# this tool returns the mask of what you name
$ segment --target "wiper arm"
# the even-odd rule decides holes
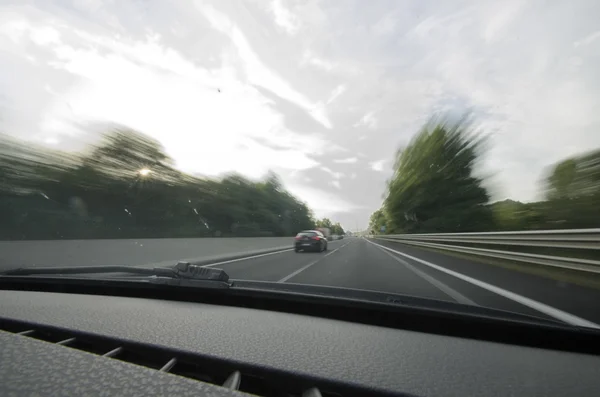
[[[172,268],[165,267],[145,268],[125,266],[120,265],[114,266],[66,267],[30,267],[13,269],[0,273],[1,276],[17,276],[40,275],[69,275],[88,274],[121,273],[138,274],[146,276],[152,276],[173,279],[212,281],[227,283],[230,278],[224,270],[193,265],[188,262],[180,262]]]
[[[65,275],[88,274],[117,273],[124,273],[137,274],[151,276],[174,277],[175,273],[173,269],[160,267],[152,268],[141,268],[119,265],[114,265],[110,266],[87,266],[65,267],[29,267],[13,269],[0,273],[2,276],[17,276],[40,275]]]

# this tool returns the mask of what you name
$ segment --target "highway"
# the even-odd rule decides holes
[[[169,266],[183,260],[223,269],[234,279],[321,285],[379,291],[458,302],[469,305],[478,305],[556,319],[578,325],[600,327],[600,290],[575,284],[559,277],[549,278],[465,258],[413,247],[390,241],[352,237],[330,242],[328,252],[294,252],[292,237],[278,238],[234,238],[115,240],[81,240],[0,242],[0,270],[24,266],[87,266],[94,265]]]
[[[58,240],[42,240],[0,241],[0,271],[18,267],[41,266],[102,266],[117,265],[140,266],[166,266],[173,265],[180,260],[195,262],[217,259],[221,257],[229,257],[236,254],[243,255],[263,250],[270,250],[290,246],[291,237],[264,237],[262,238],[180,238],[134,239]]]
[[[320,253],[287,251],[259,255],[247,258],[221,262],[209,265],[226,271],[232,279],[258,280],[286,283],[313,284],[389,292],[458,302],[464,304],[478,305],[556,319],[574,324],[600,327],[600,290],[590,288],[494,266],[426,250],[410,247],[393,242],[360,238],[347,238],[330,242],[328,251]]]

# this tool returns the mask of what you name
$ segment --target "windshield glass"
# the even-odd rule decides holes
[[[298,237],[306,236],[309,237],[317,236],[317,233],[315,232],[302,232],[297,234]]]
[[[280,282],[379,291],[515,311],[586,326],[600,325],[600,42],[600,7],[596,1],[563,2],[281,1],[60,1],[37,2],[3,1],[0,10],[0,271],[26,266],[171,266],[182,260],[224,269],[231,279]],[[302,242],[294,236],[314,236],[317,229],[321,237]]]

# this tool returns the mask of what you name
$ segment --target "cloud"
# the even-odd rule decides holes
[[[342,178],[344,175],[343,173],[334,171],[328,167],[324,166],[323,166],[319,168],[321,169],[321,170],[326,172],[332,176],[333,178],[338,179]]]
[[[346,200],[331,192],[304,185],[288,184],[287,188],[291,193],[300,197],[312,208],[316,217],[319,218],[338,214],[349,213],[361,209],[361,207]]]
[[[494,41],[502,37],[502,33],[515,21],[526,3],[513,1],[514,2],[506,2],[500,6],[497,7],[497,10],[489,20],[483,34],[484,40],[489,43]]]
[[[598,6],[593,0],[577,2],[483,2],[462,0],[457,3],[389,2],[334,4],[317,0],[283,2],[194,0],[190,3],[65,1],[3,2],[0,8],[0,84],[6,109],[2,116],[3,127],[12,134],[64,148],[83,136],[77,126],[87,121],[114,121],[134,127],[159,139],[183,170],[211,174],[237,170],[254,177],[272,169],[281,174],[285,184],[291,184],[300,197],[321,208],[319,212],[337,213],[340,221],[367,224],[369,213],[380,205],[387,172],[397,148],[407,144],[432,113],[471,111],[489,138],[489,149],[482,160],[480,173],[493,175],[494,197],[529,201],[537,198],[539,177],[546,166],[568,156],[600,146],[600,100]]]
[[[309,50],[305,50],[302,58],[299,64],[304,67],[307,65],[327,72],[331,72],[339,66],[337,64],[331,61],[317,56]]]
[[[373,32],[377,35],[387,35],[392,34],[396,31],[398,23],[398,16],[392,13],[388,13],[376,22],[372,27]]]
[[[333,160],[334,163],[341,164],[352,164],[357,162],[359,158],[355,157],[349,157],[351,158],[337,159]]]
[[[377,128],[377,120],[374,116],[375,112],[371,111],[367,113],[358,121],[358,122],[354,124],[354,127],[358,127],[363,126],[367,127],[369,129],[373,129]]]
[[[594,32],[580,40],[579,40],[574,43],[574,47],[578,48],[577,47],[589,45],[600,38],[600,30]]]
[[[289,10],[285,8],[280,0],[273,0],[270,5],[271,11],[273,12],[276,24],[285,30],[289,34],[296,34],[299,28],[298,23],[296,19]]]
[[[327,99],[326,104],[328,105],[330,104],[346,91],[346,86],[344,85],[339,85],[333,90],[329,98]]]
[[[381,160],[380,160],[372,162],[370,164],[371,169],[378,172],[382,172],[383,171],[383,167],[386,161],[385,159]]]
[[[115,40],[109,36],[98,35],[73,27],[44,25],[44,19],[34,22],[23,19],[1,25],[3,31],[9,31],[11,39],[21,44],[29,42],[43,50],[51,68],[82,78],[78,82],[57,92],[51,85],[45,85],[44,90],[52,93],[52,98],[40,115],[40,125],[44,133],[43,141],[56,145],[60,140],[59,135],[74,128],[70,121],[74,118],[86,120],[108,120],[124,124],[151,134],[161,140],[180,168],[187,171],[215,175],[234,169],[244,169],[249,176],[260,177],[269,169],[306,169],[319,164],[311,156],[328,146],[325,140],[313,134],[298,136],[285,128],[285,118],[270,107],[271,102],[252,87],[238,80],[228,64],[217,72],[199,68],[175,49],[167,47],[159,35],[152,34],[136,39]],[[237,44],[256,77],[256,82],[267,81],[264,85],[308,108],[312,105],[280,79],[269,75],[268,69],[263,67],[227,18],[215,12],[212,18],[214,25],[222,29],[231,26]],[[249,139],[254,136],[266,139],[266,146]],[[327,124],[325,112],[312,110],[308,112],[320,112],[319,118]],[[278,150],[268,146],[270,142],[277,143]],[[211,109],[198,117],[200,109]]]
[[[311,58],[306,62],[318,68],[322,69],[326,71],[330,71],[334,69],[336,66],[335,64],[329,61],[315,57]]]
[[[243,33],[227,16],[208,5],[203,4],[199,9],[213,27],[229,37],[231,41],[237,50],[239,56],[244,65],[247,77],[252,84],[259,85],[274,92],[279,96],[290,101],[307,110],[310,115],[328,129],[332,128],[331,122],[328,118],[326,112],[316,103],[312,103],[303,95],[296,90],[287,82],[263,64],[254,51]]]

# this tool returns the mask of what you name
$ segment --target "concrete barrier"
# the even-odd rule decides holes
[[[204,264],[290,248],[293,246],[293,237],[266,237],[264,238],[198,238],[162,239],[74,240],[15,241],[0,241],[0,270],[26,266],[91,266],[114,265],[149,266],[175,264],[179,259]]]

